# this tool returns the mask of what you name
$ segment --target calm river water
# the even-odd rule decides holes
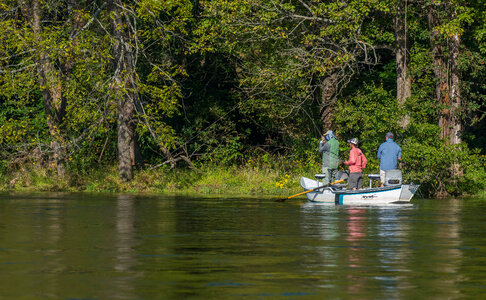
[[[473,199],[453,200],[430,200],[414,199],[409,206],[367,207],[324,205],[313,205],[300,198],[278,203],[270,199],[244,198],[202,198],[122,195],[56,194],[11,195],[0,194],[0,299],[465,299],[479,299],[486,294],[486,200]]]

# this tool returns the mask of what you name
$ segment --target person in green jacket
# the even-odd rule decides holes
[[[332,130],[328,130],[322,138],[319,144],[318,152],[322,154],[322,174],[325,174],[326,176],[323,180],[323,184],[329,184],[334,176],[337,170],[339,164],[339,160],[338,156],[339,152],[339,143],[334,134]]]

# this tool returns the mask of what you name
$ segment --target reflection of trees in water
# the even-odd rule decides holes
[[[456,298],[460,296],[460,289],[458,285],[464,279],[456,275],[462,262],[463,257],[462,252],[460,249],[461,243],[461,238],[460,234],[461,230],[461,223],[459,217],[461,213],[461,201],[457,199],[449,200],[449,208],[446,215],[441,216],[438,225],[437,237],[444,240],[438,246],[438,254],[444,264],[441,263],[436,267],[437,271],[446,275],[439,279],[440,283],[441,284],[448,288],[443,295],[445,297]]]
[[[169,290],[170,298],[204,298],[217,292],[220,299],[231,298],[236,294],[259,295],[262,282],[269,280],[268,273],[275,274],[280,274],[280,266],[285,264],[281,261],[280,252],[284,250],[276,243],[270,249],[268,245],[280,241],[274,237],[280,234],[287,235],[291,231],[299,232],[298,227],[282,226],[290,219],[295,220],[295,210],[285,210],[277,216],[268,213],[268,207],[266,202],[220,199],[181,199],[175,202],[176,212],[172,218],[173,222],[172,235],[176,234],[171,245],[175,255],[180,259],[171,259],[173,269],[169,269],[172,281],[176,276],[180,279],[175,281]],[[269,256],[269,250],[275,254]],[[270,288],[267,293],[273,293]],[[290,212],[290,216],[284,214]],[[274,270],[277,266],[278,271]]]
[[[64,200],[61,195],[48,200],[44,205],[48,206],[46,222],[43,226],[36,227],[40,231],[35,234],[35,236],[44,238],[48,245],[45,251],[45,255],[49,258],[45,267],[45,273],[49,278],[43,288],[46,294],[54,295],[58,293],[59,290],[63,288],[61,283],[59,281],[58,274],[64,271],[66,266],[62,255],[63,247],[59,245],[62,244],[62,237],[65,232]],[[37,209],[42,209],[47,210],[42,206],[38,206]]]
[[[348,215],[347,224],[347,233],[344,238],[348,243],[348,262],[347,266],[350,270],[350,271],[346,278],[350,284],[348,286],[347,293],[353,295],[360,295],[366,287],[366,277],[360,275],[359,268],[366,268],[366,252],[362,249],[366,246],[362,244],[366,238],[366,220],[367,218],[365,209],[351,208],[347,210]]]
[[[408,211],[406,206],[405,209],[395,208],[385,208],[377,210],[377,237],[380,247],[376,249],[376,254],[380,262],[379,264],[380,274],[379,278],[382,283],[383,288],[387,297],[392,297],[397,298],[401,290],[409,288],[410,284],[407,280],[414,276],[410,271],[406,263],[410,256],[410,224],[404,215]]]
[[[81,298],[154,299],[163,294],[166,298],[203,297],[217,291],[229,297],[235,293],[259,295],[264,291],[276,295],[290,289],[297,292],[311,290],[321,296],[345,299],[439,299],[464,298],[466,293],[476,292],[481,288],[469,283],[466,274],[482,280],[483,272],[459,269],[467,264],[480,263],[481,249],[463,250],[462,246],[471,246],[465,238],[475,245],[481,242],[478,229],[472,233],[466,229],[480,224],[475,213],[462,209],[464,202],[457,200],[431,201],[410,207],[391,208],[375,207],[321,206],[270,205],[258,202],[157,199],[152,201],[129,195],[106,199],[74,200],[62,196],[39,200],[39,204],[0,203],[0,238],[5,262],[30,262],[19,266],[7,264],[2,266],[15,271],[3,277],[5,286],[19,282],[10,292],[20,294],[19,290],[25,290],[24,294],[51,295],[55,298],[77,297]],[[465,253],[474,253],[470,260],[465,259]]]
[[[367,274],[369,267],[375,264],[373,256],[369,256],[369,252],[367,243],[372,236],[368,236],[369,216],[366,208],[358,208],[346,206],[324,205],[316,205],[309,203],[303,206],[302,234],[319,239],[311,244],[314,246],[302,245],[302,252],[305,252],[303,266],[308,271],[322,276],[318,285],[327,288],[332,288],[339,295],[348,298],[354,295],[359,295],[367,290],[370,279]],[[379,291],[373,291],[374,294],[379,294]]]
[[[317,238],[312,248],[314,255],[307,253],[303,265],[311,271],[323,274],[320,285],[337,287],[348,295],[372,295],[376,297],[407,299],[422,295],[432,299],[460,297],[458,285],[459,278],[455,276],[461,263],[462,252],[459,248],[461,227],[458,218],[461,206],[458,202],[452,201],[440,209],[441,213],[432,212],[422,208],[418,214],[418,208],[413,206],[397,207],[377,207],[325,206],[303,205],[303,234]],[[303,246],[304,251],[309,251],[309,247]]]
[[[433,208],[421,209],[424,212],[410,223],[411,231],[410,244],[407,253],[402,262],[413,276],[406,276],[407,288],[403,293],[404,298],[412,298],[418,295],[431,299],[454,299],[461,298],[461,289],[459,285],[464,278],[456,274],[463,260],[463,254],[459,247],[461,246],[461,222],[460,217],[462,204],[460,200],[451,199],[453,200],[444,200],[439,203],[434,203]]]
[[[134,245],[134,201],[132,197],[125,195],[119,195],[117,200],[116,221],[116,253],[115,270],[120,271],[125,271],[130,270],[134,263],[134,249],[132,248]]]
[[[114,269],[123,274],[115,279],[115,294],[117,299],[132,299],[136,298],[134,292],[134,286],[135,274],[132,269],[136,262],[136,253],[134,248],[135,244],[135,227],[134,229],[135,215],[134,198],[129,195],[119,195],[117,199],[116,214],[116,227],[115,250],[115,254]]]

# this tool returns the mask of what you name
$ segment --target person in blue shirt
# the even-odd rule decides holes
[[[397,169],[397,161],[401,159],[401,149],[399,145],[393,141],[393,137],[394,137],[393,133],[389,132],[386,135],[386,141],[380,145],[377,154],[377,158],[380,159],[380,172],[381,186],[384,187],[385,177],[385,171]]]

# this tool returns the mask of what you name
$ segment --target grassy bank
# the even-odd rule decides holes
[[[95,168],[83,168],[76,170],[70,170],[64,178],[59,178],[55,172],[35,165],[21,167],[17,170],[8,172],[0,175],[0,192],[103,192],[126,193],[176,194],[207,195],[260,196],[273,196],[286,197],[302,191],[299,180],[301,175],[313,178],[317,167],[302,163],[293,170],[283,164],[269,165],[257,165],[251,164],[230,167],[211,165],[201,166],[196,169],[171,169],[166,168],[152,169],[147,168],[135,170],[133,180],[129,182],[119,181],[117,166],[102,166]],[[464,193],[463,196],[472,195],[481,198],[486,198],[486,191],[482,190],[476,193]],[[425,195],[425,190],[421,193]]]
[[[141,193],[179,193],[207,195],[211,194],[240,195],[265,195],[286,196],[301,192],[299,181],[302,171],[287,172],[279,171],[269,167],[259,168],[252,166],[229,167],[209,166],[192,170],[188,169],[148,169],[136,170],[134,178],[131,182],[123,182],[119,180],[116,165],[68,173],[64,178],[57,177],[54,172],[39,167],[21,168],[17,171],[1,176],[1,181],[0,191],[34,192],[39,191],[88,192],[118,192]]]

